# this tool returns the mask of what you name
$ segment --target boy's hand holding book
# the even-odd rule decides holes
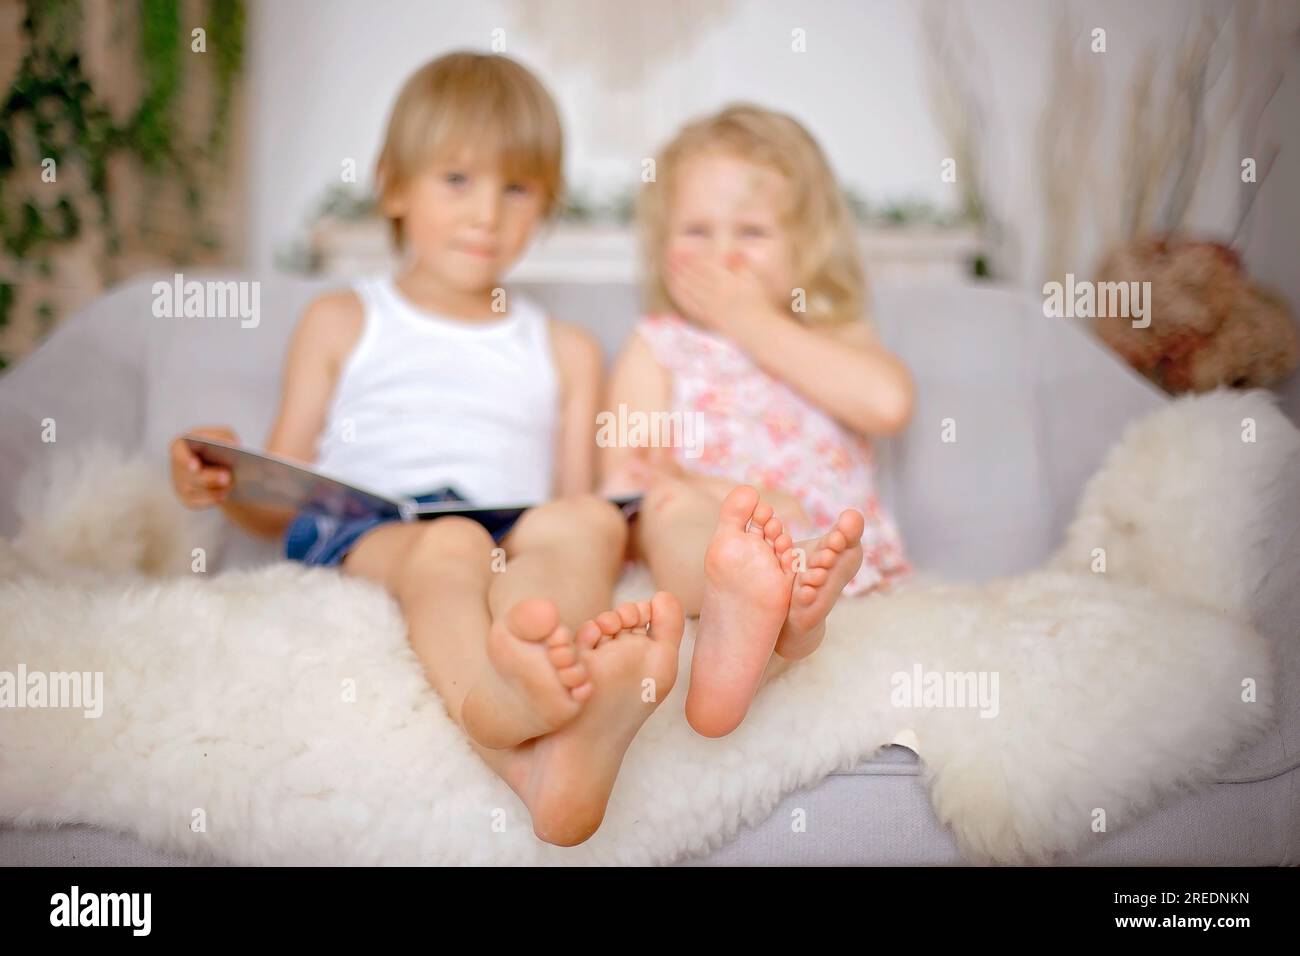
[[[230,469],[223,466],[207,463],[195,453],[182,436],[177,436],[170,445],[171,477],[178,498],[187,507],[196,510],[220,505],[228,494],[233,484],[233,475]],[[205,426],[189,430],[185,433],[237,445],[239,440],[235,432],[227,426]]]

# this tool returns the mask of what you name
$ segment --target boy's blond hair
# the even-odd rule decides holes
[[[392,110],[375,172],[381,212],[387,199],[432,162],[462,147],[479,147],[497,156],[507,177],[540,181],[543,192],[544,214],[548,216],[558,209],[563,191],[563,135],[555,103],[541,82],[520,63],[501,55],[454,51],[425,64],[404,83]],[[393,240],[399,247],[403,241],[402,219],[390,217]]]
[[[664,278],[664,262],[670,207],[677,178],[686,159],[716,151],[780,172],[790,188],[790,204],[783,214],[783,226],[790,232],[794,251],[795,286],[804,290],[806,311],[790,313],[808,324],[866,321],[866,280],[857,252],[856,236],[850,212],[823,151],[806,129],[792,117],[750,104],[735,104],[686,126],[664,148],[655,163],[655,181],[643,186],[637,206],[646,271],[647,308],[654,313],[673,309]]]

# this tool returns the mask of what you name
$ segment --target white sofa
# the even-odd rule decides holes
[[[875,310],[882,336],[913,368],[918,384],[917,414],[906,433],[878,447],[882,495],[901,525],[910,555],[922,570],[962,579],[982,579],[1033,568],[1059,543],[1083,485],[1126,424],[1167,401],[1072,323],[1043,317],[1040,302],[1021,293],[987,286],[878,287]],[[229,422],[251,443],[263,441],[277,399],[280,363],[294,320],[323,283],[280,277],[262,281],[260,325],[242,329],[237,319],[159,319],[152,314],[151,278],[137,279],[113,291],[58,329],[39,350],[0,379],[0,534],[14,534],[16,484],[40,454],[40,421],[55,417],[60,445],[104,440],[163,458],[168,440],[189,424]],[[1300,862],[1300,685],[1293,630],[1300,619],[1300,587],[1277,587],[1255,609],[1255,624],[1280,650],[1280,723],[1205,790],[1167,805],[1069,862],[1092,864],[1271,864]],[[954,843],[933,814],[914,754],[894,746],[852,771],[834,774],[813,789],[793,794],[767,820],[699,862],[725,864],[953,864],[962,862]],[[74,825],[56,831],[0,828],[0,864],[155,864],[184,862],[144,847],[128,837]],[[637,290],[619,284],[523,287],[559,316],[583,324],[612,352],[624,338],[637,311]],[[227,567],[275,559],[275,548],[232,529],[225,557]],[[814,839],[792,839],[786,822],[797,805],[825,822]],[[1291,567],[1300,569],[1300,503],[1295,514],[1279,515],[1278,533],[1291,536]],[[960,418],[961,440],[956,447],[939,448],[943,419]]]

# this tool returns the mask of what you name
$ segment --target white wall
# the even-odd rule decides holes
[[[951,152],[934,126],[925,80],[918,4],[912,0],[812,0],[800,4],[742,0],[481,0],[474,2],[375,0],[263,0],[254,4],[250,21],[250,266],[265,270],[329,184],[339,181],[343,158],[353,158],[367,180],[389,107],[403,79],[423,61],[454,48],[488,49],[494,29],[504,29],[507,52],[538,71],[557,97],[570,140],[569,179],[605,192],[637,178],[640,163],[685,119],[734,99],[750,99],[793,112],[818,136],[843,180],[874,200],[915,196],[946,206],[956,202],[955,187],[940,181],[940,162]],[[1074,272],[1089,273],[1106,230],[1116,220],[1124,98],[1134,67],[1150,57],[1168,57],[1196,8],[1190,0],[1095,0],[1089,3],[1047,3],[1040,0],[959,0],[942,5],[945,17],[963,17],[972,33],[962,52],[976,67],[987,106],[988,190],[1001,215],[1011,223],[1016,240],[1003,264],[1030,285],[1041,281],[1043,225],[1048,216],[1041,195],[1042,166],[1034,139],[1046,99],[1054,22],[1067,14],[1082,45],[1095,25],[1107,29],[1108,51],[1086,64],[1104,90],[1104,113],[1092,153]],[[1237,193],[1235,137],[1229,134],[1207,171],[1207,187],[1191,221],[1203,231],[1218,233],[1230,226]],[[617,53],[612,72],[602,72],[600,51],[621,36],[617,50],[637,49],[632,37],[670,51],[641,69],[635,54]],[[807,53],[791,52],[791,30],[806,30]]]
[[[1253,277],[1280,293],[1289,303],[1300,327],[1300,186],[1300,86],[1300,31],[1290,35],[1291,67],[1264,117],[1262,140],[1275,142],[1280,148],[1278,159],[1269,176],[1260,187],[1244,244],[1244,259]],[[1282,406],[1296,423],[1300,425],[1300,371],[1279,389]]]
[[[947,193],[936,176],[942,147],[929,123],[916,59],[910,52],[913,20],[904,1],[879,4],[815,3],[800,7],[793,20],[773,4],[725,3],[726,20],[701,29],[687,5],[676,21],[688,47],[681,60],[650,69],[641,88],[614,91],[585,69],[566,66],[563,48],[519,26],[518,4],[500,1],[411,3],[394,0],[277,0],[255,4],[251,17],[250,136],[252,155],[251,265],[262,269],[270,264],[275,246],[291,236],[324,188],[339,179],[343,157],[356,158],[368,177],[391,103],[404,78],[422,62],[454,48],[488,49],[493,29],[504,28],[508,53],[538,71],[557,98],[568,135],[570,179],[606,192],[639,176],[639,165],[685,118],[742,97],[796,112],[818,136],[845,179],[874,196],[923,195],[941,202]],[[808,54],[791,53],[790,38],[794,25],[808,31]],[[657,17],[663,5],[628,2],[628,10],[649,10]],[[542,8],[564,12],[575,5],[547,3]],[[610,0],[595,9],[621,6]]]

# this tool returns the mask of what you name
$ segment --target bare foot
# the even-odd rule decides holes
[[[741,723],[757,690],[789,608],[794,577],[792,541],[773,512],[752,486],[735,487],[722,503],[718,524],[705,556],[705,585],[686,706],[687,720],[698,733],[712,738],[726,735]]]
[[[461,708],[461,722],[467,734],[484,748],[504,749],[555,730],[574,719],[594,691],[586,666],[580,658],[572,633],[559,622],[558,608],[550,600],[532,598],[517,603],[504,618],[493,623],[488,633],[486,649],[491,666],[467,693]]]
[[[684,619],[679,601],[668,592],[658,592],[651,601],[623,605],[579,627],[577,639],[580,660],[585,664],[595,689],[575,721],[522,747],[506,778],[529,808],[536,837],[554,845],[571,846],[587,840],[600,826],[625,753],[643,723],[669,693],[675,681]]]
[[[798,573],[794,586],[788,614],[775,647],[776,654],[790,660],[795,660],[808,656],[820,645],[825,633],[825,618],[845,587],[861,567],[863,556],[860,540],[864,529],[864,516],[859,512],[850,508],[839,515],[835,527],[806,549],[807,559],[806,569]]]

